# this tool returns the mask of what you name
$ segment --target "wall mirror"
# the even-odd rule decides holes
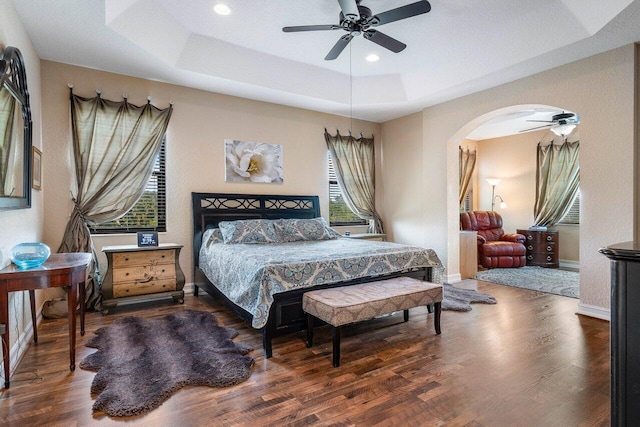
[[[29,208],[31,204],[31,172],[32,126],[26,75],[23,58],[19,50],[13,47],[7,47],[0,50],[0,105],[0,209],[8,209]]]

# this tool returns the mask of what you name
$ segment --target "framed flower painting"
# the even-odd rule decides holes
[[[225,148],[226,170],[225,182],[283,183],[283,170],[282,149],[281,145],[233,140],[225,140]]]

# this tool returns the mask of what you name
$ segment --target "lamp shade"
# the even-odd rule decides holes
[[[487,178],[486,180],[491,186],[495,186],[499,184],[501,181],[501,179],[497,178]]]

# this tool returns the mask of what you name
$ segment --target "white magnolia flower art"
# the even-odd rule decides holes
[[[281,145],[233,140],[225,140],[226,166],[226,182],[243,182],[266,183],[283,183],[283,172],[282,149]]]

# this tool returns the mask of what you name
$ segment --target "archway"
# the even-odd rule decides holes
[[[490,138],[485,141],[485,164],[483,169],[483,157],[480,149],[478,156],[476,190],[479,194],[474,206],[474,210],[490,210],[492,205],[491,186],[486,182],[486,178],[503,178],[498,191],[508,203],[509,207],[503,210],[496,206],[496,210],[503,215],[505,232],[516,232],[516,229],[525,229],[533,224],[533,206],[535,199],[535,182],[536,146],[539,141],[550,142],[555,135],[546,128],[533,133],[516,133],[512,136]],[[447,279],[454,282],[460,280],[460,269],[458,175],[458,146],[470,143],[466,137],[482,125],[500,118],[517,117],[522,113],[533,110],[564,111],[561,107],[537,104],[522,104],[497,109],[477,117],[458,130],[449,140],[447,148],[448,164],[447,174],[448,184],[447,201],[448,247],[449,273]],[[567,264],[575,269],[579,266],[579,226],[561,226],[559,232],[564,238],[565,245],[558,248],[563,250],[558,254],[561,260],[574,260]],[[571,134],[570,139],[578,137],[578,130]],[[523,122],[522,129],[532,124]],[[556,137],[556,143],[563,138]]]

